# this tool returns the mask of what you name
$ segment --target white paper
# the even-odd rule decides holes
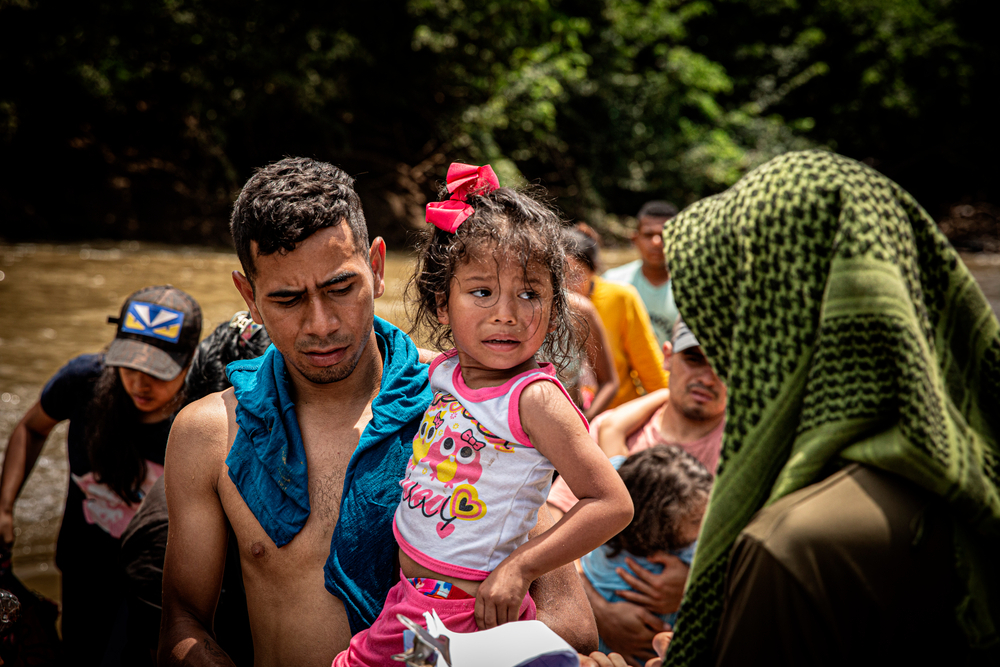
[[[472,633],[460,633],[449,630],[434,612],[424,614],[429,633],[434,637],[448,636],[451,660],[450,667],[579,667],[577,652],[566,642],[540,621],[519,621],[505,624],[488,630]]]

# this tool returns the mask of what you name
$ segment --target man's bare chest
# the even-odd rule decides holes
[[[269,582],[299,573],[323,568],[330,552],[331,541],[338,517],[346,464],[338,465],[336,460],[320,459],[309,466],[309,515],[297,534],[286,544],[278,547],[263,526],[278,517],[268,516],[257,517],[249,508],[228,474],[224,474],[219,484],[219,496],[237,542],[244,572],[251,580],[257,575]],[[276,506],[267,510],[280,511]]]

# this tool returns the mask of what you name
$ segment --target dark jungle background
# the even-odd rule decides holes
[[[312,3],[251,0],[0,0],[0,238],[11,240],[133,239],[215,245],[228,243],[227,220],[232,199],[254,168],[287,155],[307,155],[334,162],[357,176],[370,226],[399,247],[453,160],[493,164],[504,182],[529,181],[546,185],[569,217],[588,221],[612,237],[645,199],[666,197],[681,206],[729,186],[748,170],[780,152],[818,145],[867,162],[911,190],[960,248],[999,251],[997,92],[1000,46],[988,1],[976,0],[400,0]]]

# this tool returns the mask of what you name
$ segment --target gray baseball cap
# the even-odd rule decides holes
[[[105,356],[104,363],[109,366],[119,366],[137,370],[164,381],[174,380],[190,363],[199,343],[202,325],[202,316],[199,304],[188,294],[170,285],[144,287],[128,297],[118,318],[109,317],[108,321],[117,325],[117,333]]]
[[[694,347],[701,346],[697,339],[686,324],[680,319],[678,319],[673,329],[672,344],[673,352],[676,353]]]

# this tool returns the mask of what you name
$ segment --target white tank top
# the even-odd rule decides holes
[[[536,451],[522,428],[518,408],[521,391],[534,381],[551,381],[567,394],[554,375],[551,363],[518,375],[497,387],[470,389],[463,380],[456,349],[438,356],[430,366],[430,383],[435,395],[413,440],[413,450],[402,485],[402,498],[394,518],[394,532],[400,548],[418,563],[438,573],[468,580],[482,580],[527,539],[537,520],[537,510],[546,500],[554,469],[550,461]]]

